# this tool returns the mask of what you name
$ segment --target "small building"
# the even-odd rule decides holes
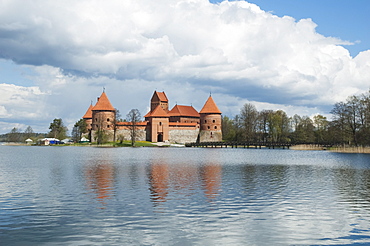
[[[60,140],[56,138],[45,138],[40,140],[39,139],[39,144],[42,145],[50,145],[59,144],[60,142]]]
[[[33,140],[29,138],[25,140],[25,141],[27,145],[31,145],[33,142]]]
[[[87,137],[82,137],[79,142],[82,143],[90,142],[89,139],[85,138]]]

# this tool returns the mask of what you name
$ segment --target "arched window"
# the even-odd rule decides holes
[[[217,126],[214,126],[214,129],[217,129]]]
[[[109,120],[111,119],[107,118],[107,122],[111,121]]]
[[[207,120],[205,120],[204,123],[207,123]]]
[[[215,123],[215,120],[213,120],[213,123]]]
[[[162,122],[159,122],[159,126],[162,126]]]
[[[210,129],[210,126],[207,126],[208,129]]]

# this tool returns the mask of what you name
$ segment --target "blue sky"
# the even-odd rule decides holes
[[[360,0],[353,1],[256,0],[211,3],[207,0],[110,0],[106,1],[94,0],[37,0],[33,1],[13,0],[0,2],[0,133],[5,133],[16,127],[23,130],[29,125],[39,132],[47,132],[50,123],[55,118],[62,118],[69,128],[83,116],[91,101],[96,102],[104,87],[112,104],[125,116],[130,109],[137,108],[144,116],[149,108],[149,102],[154,90],[165,91],[172,107],[175,103],[194,106],[197,110],[201,109],[210,92],[223,114],[233,118],[245,103],[252,103],[259,109],[285,110],[290,117],[295,114],[311,116],[322,114],[330,118],[330,111],[336,102],[343,101],[349,96],[368,92],[370,83],[370,48],[369,25],[370,1]]]

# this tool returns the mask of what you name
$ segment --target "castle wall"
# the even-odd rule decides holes
[[[199,129],[183,130],[185,129],[170,129],[169,132],[169,141],[172,143],[185,143],[196,142],[199,133]]]
[[[222,134],[221,130],[217,131],[200,131],[200,132],[199,138],[200,142],[218,142],[222,141]]]
[[[119,141],[123,136],[123,140],[131,140],[131,136],[130,131],[129,129],[120,129],[116,130],[116,141]],[[145,129],[137,129],[137,136],[136,141],[145,141],[146,139],[146,133]],[[104,140],[109,142],[113,141],[114,133],[114,131],[112,130],[104,130]],[[92,131],[92,142],[96,142],[97,140],[96,131]]]
[[[116,141],[120,140],[120,137],[123,137],[123,140],[131,140],[131,134],[129,129],[121,129],[116,131]],[[146,133],[145,129],[141,128],[143,129],[137,129],[137,134],[136,141],[146,141]]]
[[[191,117],[177,116],[170,116],[170,122],[174,122],[187,123],[200,123],[200,119],[195,117]]]

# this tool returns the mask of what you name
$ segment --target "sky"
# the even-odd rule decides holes
[[[199,112],[210,93],[224,115],[234,117],[245,103],[252,103],[259,109],[284,110],[290,117],[295,114],[311,116],[321,114],[330,118],[330,111],[335,103],[345,100],[349,96],[368,92],[370,79],[370,1],[328,0],[263,0],[237,1],[179,0],[106,0],[57,0],[53,1],[41,0],[26,1],[20,0],[0,0],[0,133],[9,132],[14,126],[24,131],[29,124],[37,132],[46,132],[54,118],[62,118],[69,129],[83,116],[91,103],[95,104],[104,88],[111,102],[120,112],[123,117],[133,108],[138,108],[143,116],[149,110],[149,102],[154,90],[166,92],[171,108],[176,104],[194,106]]]

